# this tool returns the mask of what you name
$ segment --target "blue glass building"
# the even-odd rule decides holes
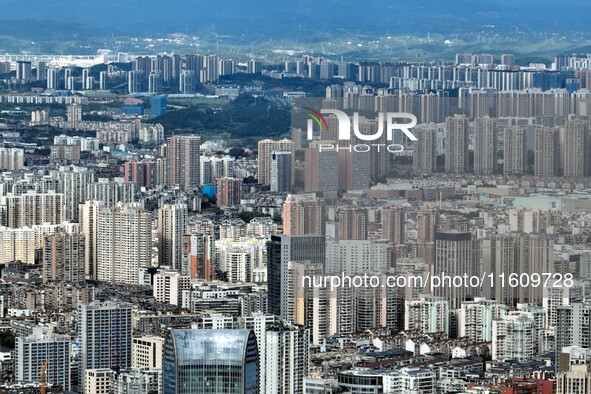
[[[151,106],[150,118],[154,118],[162,115],[166,113],[167,107],[167,96],[163,95],[159,95],[161,96],[152,96],[150,100]]]
[[[165,341],[163,353],[163,380],[164,394],[214,394],[218,393],[233,394],[259,394],[258,347],[254,332],[250,330],[207,330],[179,329],[169,331]]]

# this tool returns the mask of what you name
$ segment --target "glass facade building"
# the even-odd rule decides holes
[[[164,394],[212,394],[216,393],[237,394],[259,394],[258,347],[254,332],[250,330],[211,330],[181,329],[170,331],[165,341],[163,356],[163,378]]]

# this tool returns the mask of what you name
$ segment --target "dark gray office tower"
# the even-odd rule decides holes
[[[289,236],[285,235],[273,235],[267,244],[268,274],[268,307],[269,313],[279,316],[284,316],[285,302],[282,301],[286,298],[287,289],[283,280],[286,276],[287,266],[288,261],[310,261],[311,264],[321,264],[324,268],[325,260],[325,237],[318,235]]]
[[[478,250],[477,241],[473,241],[470,233],[466,232],[450,231],[436,233],[436,249],[434,270],[434,274],[440,276],[462,276],[466,275],[470,276],[479,274],[479,260],[476,258]],[[461,286],[457,286],[446,282],[434,289],[435,295],[443,298],[449,301],[450,308],[457,308],[470,296],[479,295],[474,293],[477,289]]]

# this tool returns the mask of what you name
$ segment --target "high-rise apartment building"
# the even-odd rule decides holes
[[[482,240],[481,250],[482,256],[482,267],[483,271],[497,275],[503,273],[507,276],[513,274],[548,272],[553,272],[554,250],[554,242],[552,237],[542,234],[528,234],[513,233],[504,235],[499,235]],[[507,305],[514,306],[518,303],[541,303],[543,294],[541,287],[536,287],[532,285],[512,287],[510,286],[500,287],[490,283],[485,279],[485,283],[481,286],[484,296],[489,299],[493,299]]]
[[[214,280],[216,271],[214,255],[215,251],[213,234],[206,234],[199,233],[195,234],[184,234],[182,240],[182,264],[181,273],[184,275],[189,275],[191,279],[203,279],[209,281]]]
[[[83,283],[85,279],[84,264],[85,249],[84,251],[85,239],[83,234],[70,234],[62,232],[54,235],[45,236],[43,250],[43,283],[57,282],[76,283]]]
[[[271,165],[273,152],[280,152],[284,151],[291,152],[292,154],[291,158],[294,159],[294,145],[291,140],[285,139],[278,141],[274,141],[269,139],[265,139],[258,142],[258,182],[262,184],[271,184]],[[290,168],[294,169],[293,164]]]
[[[338,239],[345,240],[365,240],[368,236],[368,223],[367,210],[348,207],[339,211],[338,216],[339,229],[338,234]]]
[[[73,129],[77,129],[79,124],[82,120],[82,108],[80,104],[72,104],[67,106],[67,124],[68,128]]]
[[[186,191],[194,190],[200,186],[200,146],[201,140],[199,136],[189,135],[191,136],[173,136],[167,140],[167,161],[169,177],[169,182],[170,186],[177,186]]]
[[[317,145],[305,149],[304,185],[305,191],[336,192],[339,188],[339,153],[335,150],[320,150]]]
[[[288,193],[291,192],[292,180],[292,164],[293,160],[291,151],[273,151],[271,155],[270,180],[270,192]]]
[[[15,349],[14,353],[15,361],[14,367],[15,373],[15,381],[23,384],[32,382],[41,383],[43,374],[45,384],[60,387],[66,391],[70,391],[70,344],[71,338],[67,335],[45,334],[42,327],[38,326],[33,328],[32,334],[26,337],[18,336],[15,339]],[[46,368],[44,374],[41,368]]]
[[[180,74],[179,83],[179,89],[182,94],[194,94],[196,90],[195,90],[197,79],[195,71],[191,70],[186,70],[188,71],[184,71]]]
[[[506,174],[524,175],[527,171],[527,128],[516,126],[507,128],[504,130],[504,146],[503,150],[504,154],[503,171]]]
[[[97,239],[97,280],[107,282],[123,284],[139,284],[139,269],[151,267],[152,251],[152,240],[151,236],[152,228],[151,215],[143,210],[138,204],[128,204],[120,203],[111,208],[105,207],[98,210]]]
[[[158,210],[158,243],[159,265],[170,267],[176,270],[180,270],[182,261],[182,237],[186,230],[188,215],[188,209],[186,204],[166,204]]]
[[[182,306],[182,294],[184,290],[188,291],[191,289],[190,278],[189,276],[182,275],[177,271],[165,271],[154,275],[153,291],[153,295],[156,301],[173,305]]]
[[[444,273],[449,276],[478,275],[480,271],[480,263],[477,258],[477,251],[476,242],[472,240],[472,237],[470,233],[454,231],[447,231],[436,233],[436,248],[434,268],[434,273],[439,274]],[[478,289],[467,286],[449,286],[445,285],[434,289],[435,295],[449,301],[450,308],[455,309],[459,308],[462,302],[466,300],[469,295],[474,296]]]
[[[84,259],[85,265],[84,270],[86,278],[96,280],[98,272],[97,268],[98,256],[98,219],[99,211],[104,207],[102,203],[94,200],[89,200],[80,206],[80,212],[79,217],[81,229],[85,241],[84,250]]]
[[[434,172],[437,168],[436,161],[437,154],[436,150],[437,136],[437,129],[434,127],[428,127],[431,125],[422,125],[422,126],[414,128],[413,131],[418,140],[415,142],[413,150],[413,170],[423,174],[429,174]]]
[[[135,184],[131,182],[126,182],[121,178],[117,178],[113,181],[107,178],[99,178],[97,182],[87,184],[87,188],[86,199],[91,200],[100,201],[107,207],[112,207],[119,203],[119,202],[130,203],[135,201]]]
[[[61,168],[56,175],[60,182],[58,191],[64,195],[64,215],[66,220],[77,222],[79,221],[79,210],[80,205],[85,203],[88,199],[88,185],[92,183],[96,182],[96,173],[86,167],[70,166],[72,167]]]
[[[268,294],[268,309],[269,313],[279,316],[286,316],[286,310],[287,300],[291,297],[287,287],[287,270],[289,261],[308,261],[312,264],[319,264],[324,268],[325,260],[325,237],[318,235],[305,235],[299,236],[277,235],[273,235],[267,245],[267,264]]]
[[[468,139],[469,133],[468,131],[469,121],[467,116],[455,114],[453,117],[447,117],[446,122],[445,153],[445,169],[447,172],[458,173],[466,172],[468,165]]]
[[[132,305],[125,303],[95,301],[89,304],[81,304],[78,310],[78,339],[80,348],[79,371],[79,391],[88,394],[85,390],[85,379],[87,370],[102,369],[123,369],[131,367],[132,315]]]
[[[565,121],[563,154],[564,162],[564,176],[572,178],[581,178],[589,174],[588,165],[590,158],[588,153],[589,147],[589,122],[581,119],[577,119]]]
[[[32,70],[31,62],[29,61],[17,61],[16,66],[16,78],[19,82],[24,83],[30,81],[32,78],[32,74],[31,70]]]
[[[46,83],[47,89],[56,90],[60,88],[60,72],[58,68],[50,68],[48,69],[47,70],[47,78],[46,76],[47,81]]]
[[[536,128],[535,133],[534,168],[534,175],[541,177],[551,177],[559,174],[559,130],[556,128],[551,128],[545,127],[543,128]]]
[[[405,230],[406,210],[400,206],[395,208],[389,208],[381,211],[382,238],[387,240],[392,243],[397,244],[404,244],[406,239],[405,236]]]
[[[287,235],[299,235],[314,234],[321,235],[325,234],[326,212],[326,208],[324,200],[313,193],[305,194],[291,194],[286,197],[283,207],[283,233]]]
[[[269,328],[266,332],[266,347],[265,351],[266,365],[266,393],[299,393],[303,392],[303,382],[305,377],[309,374],[310,366],[310,329],[299,326],[284,324],[277,327]]]
[[[139,93],[144,91],[144,84],[145,74],[141,71],[137,70],[133,70],[128,72],[128,91],[130,94]]]
[[[7,226],[12,228],[29,227],[34,225],[51,224],[60,224],[63,220],[64,215],[63,208],[64,194],[51,191],[47,193],[39,193],[32,191],[28,191],[27,193],[18,195],[10,194],[6,195],[6,204]]]
[[[0,169],[12,171],[17,170],[23,169],[24,165],[24,149],[2,147],[0,150]]]
[[[242,195],[242,190],[243,182],[242,178],[217,178],[216,183],[216,204],[221,207],[222,206],[239,206]]]
[[[474,124],[474,173],[487,175],[495,172],[497,165],[497,145],[496,124],[496,120],[487,116],[475,119]]]

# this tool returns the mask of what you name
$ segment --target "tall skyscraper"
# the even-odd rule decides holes
[[[240,178],[222,178],[216,178],[216,202],[217,206],[240,206],[240,200],[242,197],[242,190],[243,180]]]
[[[106,90],[108,85],[108,73],[105,71],[101,71],[99,75],[99,89],[104,90]]]
[[[406,239],[405,236],[405,228],[406,212],[404,208],[399,207],[386,209],[381,211],[382,237],[392,243],[397,244],[404,244]]]
[[[574,120],[569,120],[565,122],[564,141],[564,155],[562,155],[564,159],[564,177],[581,178],[588,175],[588,163],[590,159],[588,154],[589,144],[589,122],[584,120],[576,119]]]
[[[189,234],[183,235],[183,256],[181,274],[188,275],[193,279],[203,279],[209,281],[214,280],[216,271],[214,255],[215,253],[214,238],[213,234]]]
[[[526,173],[527,169],[527,130],[522,127],[510,127],[505,129],[504,136],[504,150],[503,148],[504,155],[503,172],[506,174],[512,174],[521,175]]]
[[[274,192],[287,193],[291,192],[292,180],[292,164],[293,160],[291,151],[273,151],[271,155],[270,182],[270,191]]]
[[[528,274],[544,272],[550,273],[554,271],[553,267],[554,255],[554,242],[551,236],[540,234],[532,234],[510,233],[512,234],[499,235],[483,240],[481,248],[482,258],[482,270],[497,275],[502,273],[506,275],[528,273]],[[507,305],[514,306],[518,303],[542,303],[543,289],[532,285],[512,287],[511,286],[501,287],[486,281],[482,286],[483,295],[487,298],[496,300]]]
[[[487,116],[475,119],[474,124],[474,171],[475,173],[484,175],[491,174],[496,171],[497,157],[497,151],[496,120]]]
[[[84,235],[80,234],[70,234],[63,232],[59,234],[45,236],[43,250],[43,283],[57,282],[76,283],[83,283],[85,279],[84,268],[84,260],[85,252],[84,248],[85,242]]]
[[[247,73],[250,74],[261,73],[262,71],[262,61],[252,59],[247,62]]]
[[[85,265],[84,270],[86,278],[96,280],[98,271],[97,268],[98,257],[97,253],[98,243],[98,213],[103,207],[103,203],[93,200],[89,200],[80,206],[80,213],[79,218],[81,227],[85,242],[84,249],[84,259]]]
[[[128,72],[128,91],[130,94],[137,93],[144,91],[143,89],[144,83],[144,79],[145,77],[143,72],[138,70],[133,70]]]
[[[104,302],[95,301],[89,304],[81,304],[78,310],[78,339],[80,348],[79,371],[79,391],[85,393],[85,370],[106,368],[113,369],[123,369],[131,367],[132,316],[132,305],[125,303],[118,303],[110,301]]]
[[[60,85],[60,80],[59,69],[55,68],[49,68],[47,71],[47,84],[46,82],[47,89],[56,90],[60,88],[59,83]]]
[[[437,129],[428,125],[422,125],[422,126],[414,128],[413,131],[418,140],[414,143],[413,152],[413,170],[423,174],[429,174],[434,172],[437,168],[436,161],[437,154],[436,150],[437,136]]]
[[[436,233],[436,249],[434,269],[435,274],[439,274],[444,273],[449,276],[478,275],[480,271],[479,261],[476,257],[477,250],[475,243],[472,239],[471,234],[457,231],[448,231]],[[435,288],[435,296],[441,297],[449,302],[450,308],[455,309],[459,308],[462,302],[465,301],[468,295],[474,296],[477,289],[471,288],[469,286],[463,287],[449,286],[445,285],[440,287]]]
[[[363,209],[357,209],[348,207],[339,211],[338,216],[339,229],[338,234],[338,239],[345,240],[363,240],[367,239],[368,223],[367,210]]]
[[[418,236],[419,240],[426,242],[431,242],[435,241],[435,235],[437,227],[437,223],[439,218],[439,214],[437,210],[431,209],[421,209],[417,214],[416,220],[418,228]]]
[[[266,347],[265,351],[266,363],[266,371],[265,376],[267,393],[303,393],[303,379],[309,374],[310,368],[310,329],[299,326],[284,324],[277,327],[273,327],[267,330],[265,339]]]
[[[17,148],[1,147],[0,150],[0,169],[9,170],[9,171],[20,170],[24,168],[24,150]]]
[[[67,106],[67,122],[68,128],[73,129],[77,129],[78,127],[79,122],[81,122],[82,118],[82,109],[81,105],[77,104],[72,104]]]
[[[68,335],[44,334],[42,327],[38,326],[33,328],[33,333],[27,337],[17,336],[15,339],[15,349],[14,353],[15,361],[15,380],[23,384],[32,382],[41,383],[42,379],[42,368],[46,364],[45,375],[45,384],[61,387],[63,390],[70,391],[70,338]]]
[[[287,301],[290,296],[286,281],[287,279],[287,270],[289,261],[308,261],[312,264],[320,264],[323,268],[325,261],[325,237],[317,235],[294,236],[280,235],[273,235],[267,245],[267,251],[268,307],[269,313],[279,316],[285,316],[287,313],[286,309]]]
[[[148,77],[148,92],[151,93],[158,93],[162,92],[163,77],[161,71],[155,70],[156,71],[151,71]]]
[[[97,238],[97,280],[107,282],[123,284],[139,284],[139,269],[151,267],[152,249],[152,242],[151,235],[152,229],[151,216],[148,212],[144,212],[138,204],[128,204],[120,203],[111,208],[101,208],[98,213]]]
[[[346,190],[366,190],[369,188],[371,177],[371,156],[370,152],[358,152],[345,150],[341,150],[338,154],[338,188]],[[318,175],[320,176],[326,175],[321,170]],[[318,152],[321,154],[325,152]]]
[[[320,151],[316,145],[305,149],[304,187],[308,191],[333,192],[339,190],[339,153],[335,150],[324,150]]]
[[[31,80],[32,75],[31,68],[31,62],[29,61],[17,61],[16,68],[16,78],[19,82],[24,83]]]
[[[65,220],[76,222],[79,222],[79,210],[80,204],[84,204],[88,199],[88,185],[96,181],[96,175],[94,171],[90,170],[86,167],[70,166],[72,167],[62,168],[57,174],[60,184],[58,191],[64,195],[64,206]]]
[[[89,69],[83,69],[82,71],[82,75],[81,79],[82,83],[82,89],[85,90],[89,90],[93,89],[94,79],[94,78],[89,75],[90,71]]]
[[[464,115],[455,114],[453,117],[447,117],[446,122],[445,163],[445,168],[447,172],[460,173],[466,172],[468,165],[468,118]]]
[[[163,360],[163,379],[164,393],[169,394],[217,393],[258,394],[259,388],[260,372],[258,368],[259,357],[263,357],[259,352],[255,333],[250,330],[186,330],[172,329],[168,334],[164,343]]]
[[[306,194],[291,194],[286,197],[283,207],[283,233],[287,235],[301,235],[312,234],[321,235],[325,234],[326,212],[325,202],[321,197],[317,197],[315,193],[308,193]]]
[[[158,210],[158,242],[159,266],[167,266],[177,270],[181,270],[182,260],[182,237],[186,230],[188,215],[188,209],[186,204],[166,204]]]
[[[558,129],[545,127],[535,129],[535,143],[534,166],[534,176],[550,177],[558,175],[559,168],[558,164],[559,154],[559,134]]]
[[[270,184],[271,180],[271,167],[272,153],[284,151],[292,152],[292,161],[294,157],[294,146],[292,140],[285,139],[278,141],[274,141],[269,139],[265,139],[258,142],[258,182],[262,184]],[[293,163],[292,165],[292,172],[293,170]]]
[[[182,190],[189,191],[193,190],[199,187],[200,183],[200,144],[201,140],[199,136],[189,135],[191,136],[174,136],[168,139],[167,144],[167,160],[169,176],[169,182],[171,186],[179,186]]]
[[[195,71],[191,70],[186,70],[188,71],[184,71],[180,74],[179,83],[179,89],[182,94],[193,94],[197,91],[195,90],[196,82],[196,76]]]
[[[38,81],[42,81],[46,80],[47,76],[47,63],[43,61],[39,61],[37,64],[36,78]]]

